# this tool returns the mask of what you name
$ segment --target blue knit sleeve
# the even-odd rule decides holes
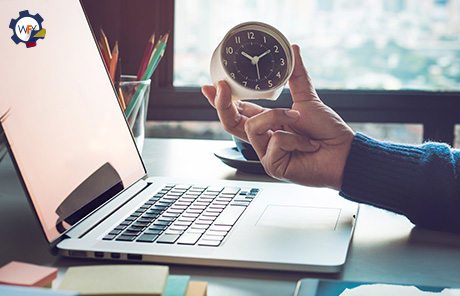
[[[358,202],[368,204],[395,212],[406,216],[413,224],[430,229],[460,233],[460,166],[460,151],[450,148],[447,144],[433,143],[428,143],[418,146],[414,146],[394,144],[377,141],[357,132],[354,139],[344,172],[344,176],[340,193],[343,197]]]

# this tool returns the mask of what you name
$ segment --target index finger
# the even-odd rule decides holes
[[[245,129],[251,144],[256,152],[260,160],[265,156],[269,141],[275,130],[283,130],[283,127],[293,123],[299,119],[300,115],[299,111],[288,109],[272,109],[253,117],[246,122]]]
[[[225,81],[218,81],[217,89],[212,86],[206,86],[202,88],[203,93],[207,98],[210,103],[217,111],[219,119],[224,127],[226,131],[248,142],[248,138],[244,129],[245,122],[249,118],[264,111],[264,108],[252,103],[240,101],[232,101],[231,89]]]

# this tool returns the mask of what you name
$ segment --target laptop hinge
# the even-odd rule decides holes
[[[128,202],[140,192],[149,184],[144,180],[140,180],[135,183],[120,193],[111,200],[101,206],[92,213],[65,232],[65,236],[72,238],[76,238],[80,237],[89,231],[100,223],[117,210],[122,206]]]

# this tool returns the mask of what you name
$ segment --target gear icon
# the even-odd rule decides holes
[[[21,42],[26,43],[27,48],[36,46],[36,41],[40,38],[44,38],[46,33],[46,29],[43,29],[42,26],[43,18],[39,14],[31,15],[28,10],[24,10],[19,12],[19,17],[16,19],[11,19],[10,23],[9,28],[13,30],[12,40],[17,44]]]

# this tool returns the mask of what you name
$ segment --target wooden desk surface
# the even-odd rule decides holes
[[[269,295],[293,295],[297,280],[306,277],[350,280],[355,281],[371,281],[460,287],[460,235],[446,234],[417,229],[404,217],[368,206],[362,206],[359,215],[347,262],[342,273],[329,275],[310,273],[268,271],[260,270],[234,269],[171,265],[171,274],[191,274],[193,280],[209,281],[208,296]],[[59,267],[61,276],[67,266],[103,263],[107,262],[66,258],[53,256],[48,252],[46,242],[29,206],[10,161],[8,160],[0,165],[0,266],[14,260]],[[223,141],[169,139],[146,139],[144,146],[143,156],[149,175],[217,179],[229,179],[263,181],[270,181],[269,177],[238,172],[227,166],[214,156],[213,152],[220,148],[232,146],[232,142]]]

